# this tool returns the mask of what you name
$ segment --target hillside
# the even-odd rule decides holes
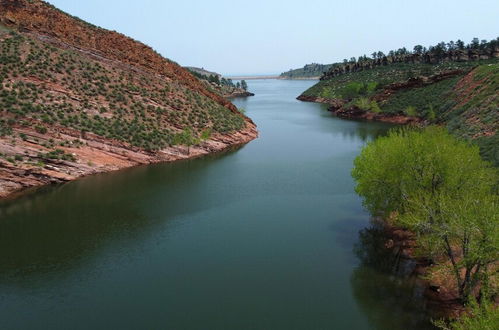
[[[0,196],[6,196],[21,189],[49,183],[72,180],[80,176],[143,164],[189,158],[221,150],[248,142],[257,136],[255,125],[229,101],[208,88],[185,69],[155,52],[152,48],[118,33],[99,28],[69,15],[42,1],[32,0],[0,0],[0,112]]]
[[[185,68],[190,71],[193,72],[197,73],[197,74],[208,77],[212,75],[215,76],[219,76],[217,77],[222,78],[222,75],[218,73],[211,71],[206,70],[203,68],[194,67],[190,66],[186,66]]]
[[[424,61],[393,61],[385,65],[374,65],[370,68],[365,67],[361,69],[340,71],[338,66],[332,68],[323,76],[321,81],[300,95],[298,100],[328,103],[332,112],[341,117],[385,121],[399,123],[418,123],[422,124],[435,123],[445,125],[456,135],[473,141],[480,146],[482,155],[486,159],[492,161],[495,165],[499,165],[499,141],[496,133],[499,127],[499,103],[497,90],[499,85],[499,54],[494,47],[487,56],[471,57],[461,61],[454,61],[447,58],[432,64],[434,60]],[[409,53],[405,58],[413,57]]]
[[[292,69],[288,71],[281,73],[279,77],[281,79],[318,79],[325,73],[334,65],[330,64],[325,64],[327,65],[321,64],[313,63],[305,65],[303,68],[296,69]]]
[[[254,96],[255,94],[248,91],[248,87],[245,80],[241,80],[241,82],[234,83],[232,79],[223,77],[221,74],[214,72],[208,71],[204,69],[193,67],[186,67],[192,74],[205,84],[207,89],[225,98],[230,98],[243,97]]]

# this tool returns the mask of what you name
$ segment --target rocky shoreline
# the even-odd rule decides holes
[[[418,117],[404,115],[400,114],[382,113],[377,113],[366,111],[354,106],[346,108],[344,106],[345,102],[341,100],[335,99],[332,100],[319,97],[306,96],[300,95],[297,99],[301,101],[319,103],[325,104],[329,105],[328,110],[338,117],[340,118],[362,120],[377,121],[398,124],[415,124],[422,123],[425,121]]]
[[[209,139],[195,146],[173,146],[165,148],[157,152],[147,152],[118,141],[105,139],[99,136],[89,133],[82,137],[75,131],[61,129],[57,133],[49,135],[35,132],[22,127],[14,128],[16,135],[23,134],[26,139],[0,137],[0,149],[6,154],[24,155],[31,160],[39,159],[39,163],[27,162],[12,158],[0,158],[0,199],[14,198],[35,187],[71,181],[93,174],[109,172],[140,165],[189,159],[224,151],[245,144],[258,137],[258,133],[255,124],[247,118],[245,128],[230,134],[215,134]],[[66,155],[71,155],[76,160],[48,159],[40,155],[41,150],[51,150],[40,145],[50,141],[55,144],[69,139],[78,140],[74,145],[57,147]]]
[[[385,122],[399,124],[416,124],[425,122],[423,118],[397,113],[377,113],[363,110],[354,105],[346,106],[348,100],[336,99],[330,99],[312,96],[301,95],[296,98],[301,101],[321,103],[331,106],[327,109],[338,117],[348,119],[355,119]],[[418,88],[430,85],[446,79],[466,73],[468,70],[456,69],[458,70],[450,70],[428,77],[413,77],[404,82],[393,83],[383,88],[382,92],[372,97],[372,101],[381,102],[386,100],[392,95],[399,91],[414,88]]]
[[[246,91],[236,91],[230,94],[225,94],[224,97],[229,99],[233,98],[244,97],[248,97],[253,96],[256,94]]]
[[[387,249],[391,254],[394,260],[393,271],[397,276],[414,279],[414,295],[423,297],[424,303],[424,308],[433,319],[437,319],[446,318],[446,319],[459,317],[465,310],[458,297],[453,279],[448,276],[438,276],[433,272],[437,264],[432,260],[428,258],[417,256],[415,251],[417,247],[416,237],[411,231],[391,225],[389,222],[379,219],[375,219],[376,225],[382,228],[385,241],[383,248]]]

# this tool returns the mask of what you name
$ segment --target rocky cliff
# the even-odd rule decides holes
[[[258,136],[255,125],[236,108],[231,102],[214,92],[178,64],[162,57],[151,48],[124,35],[97,27],[69,15],[42,1],[34,0],[0,0],[0,196],[4,197],[27,188],[49,183],[68,181],[88,174],[114,170],[136,165],[194,157],[247,143]]]

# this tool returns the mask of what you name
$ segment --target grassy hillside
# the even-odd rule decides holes
[[[174,81],[166,81],[143,74],[139,75],[102,64],[82,56],[75,52],[56,48],[13,32],[0,34],[2,45],[0,52],[1,73],[0,78],[0,104],[3,126],[12,124],[38,127],[38,131],[50,130],[55,125],[71,128],[81,132],[90,132],[106,138],[119,140],[147,150],[158,150],[178,141],[174,135],[186,127],[199,134],[204,129],[211,128],[216,132],[225,133],[240,129],[244,126],[243,118],[206,96],[195,92],[183,85]]]
[[[499,127],[499,102],[498,98],[499,78],[499,59],[491,59],[482,61],[448,62],[434,65],[428,64],[413,64],[401,63],[378,67],[368,70],[339,75],[327,80],[323,80],[302,94],[301,98],[311,100],[316,98],[323,102],[341,102],[341,108],[334,111],[346,112],[352,111],[376,114],[377,119],[383,120],[384,116],[402,115],[415,118],[424,123],[436,123],[445,125],[456,135],[473,141],[481,147],[482,156],[499,166],[499,141],[496,133]]]
[[[162,57],[150,47],[116,32],[101,29],[64,13],[43,1],[33,0],[9,0],[0,2],[0,197],[21,188],[52,182],[67,181],[86,174],[112,170],[139,164],[180,159],[216,151],[247,142],[257,136],[254,124],[229,101],[213,91],[178,64]]]
[[[390,84],[407,81],[408,79],[419,76],[429,76],[441,73],[447,71],[460,69],[467,70],[478,64],[475,62],[447,62],[435,65],[427,64],[420,64],[398,63],[390,65],[376,67],[370,70],[348,73],[336,76],[326,80],[322,80],[303,93],[304,96],[322,97],[328,99],[346,99],[354,97],[359,93],[365,96],[370,96]],[[369,85],[368,89],[365,93],[359,86],[363,84]]]

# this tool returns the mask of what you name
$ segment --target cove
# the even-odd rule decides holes
[[[386,133],[391,126],[387,124],[343,120],[332,117],[322,105],[297,101],[295,97],[312,85],[314,81],[250,80],[249,87],[257,96],[233,101],[259,126],[260,138],[237,150],[217,155],[169,164],[157,164],[89,177],[63,185],[46,187],[18,199],[0,203],[0,329],[373,329],[422,329],[430,327],[410,281],[392,275],[378,235],[371,227],[369,214],[363,209],[350,174],[353,160],[367,141]]]

